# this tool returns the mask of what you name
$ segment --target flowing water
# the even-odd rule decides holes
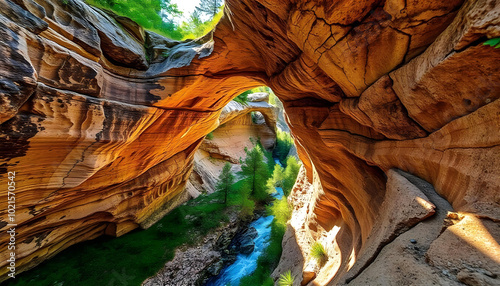
[[[254,239],[255,245],[254,251],[250,254],[246,255],[242,254],[238,254],[235,262],[222,270],[219,275],[211,278],[205,285],[208,286],[237,286],[242,278],[252,273],[256,269],[258,257],[261,255],[268,245],[271,233],[271,224],[275,216],[263,216],[251,223],[248,227],[253,227],[257,230],[258,236]],[[276,199],[280,199],[283,195],[282,188],[276,188],[276,193],[272,194]]]

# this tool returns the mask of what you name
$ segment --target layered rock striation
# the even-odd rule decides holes
[[[413,278],[450,284],[498,284],[500,200],[499,138],[500,50],[482,44],[486,39],[500,37],[500,4],[493,0],[413,1],[386,0],[294,1],[260,0],[226,1],[225,15],[212,33],[195,41],[175,42],[141,29],[132,21],[92,8],[81,1],[23,0],[0,1],[0,77],[0,172],[4,183],[9,172],[16,172],[17,272],[30,268],[70,245],[105,233],[118,236],[137,227],[147,227],[187,197],[184,186],[191,172],[193,157],[205,135],[215,129],[224,106],[242,90],[266,84],[280,97],[304,167],[301,186],[307,186],[306,222],[297,230],[292,222],[281,263],[309,260],[304,242],[311,238],[329,245],[330,264],[320,269],[312,283],[323,285],[372,281],[385,285],[380,272],[369,268],[378,261],[395,263],[384,246],[391,241],[393,253],[409,248],[400,240],[425,221],[433,230],[416,249],[421,267],[395,267],[389,283],[413,283]],[[6,205],[2,205],[0,247],[6,249]],[[298,284],[306,275],[305,266],[292,268]],[[0,252],[1,274],[4,276],[7,251]],[[391,227],[391,211],[403,224]],[[421,190],[432,187],[437,197]],[[412,182],[414,177],[422,178],[426,182]],[[445,250],[464,249],[464,253]]]

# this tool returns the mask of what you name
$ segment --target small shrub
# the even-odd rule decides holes
[[[244,92],[240,94],[235,98],[233,100],[237,102],[242,104],[246,104],[248,101],[248,94],[250,94],[249,90],[248,92],[247,90],[246,92]]]
[[[324,264],[328,258],[327,252],[326,251],[322,244],[319,242],[317,241],[312,245],[310,254],[318,263],[320,265]]]
[[[286,165],[287,165],[284,172],[284,177],[282,186],[285,197],[289,195],[295,183],[298,173],[299,173],[301,164],[297,160],[294,156],[289,156],[286,161]]]
[[[240,94],[235,98],[233,100],[242,104],[246,104],[248,101],[248,95],[253,93],[262,92],[272,93],[272,90],[268,87],[264,86],[260,86],[252,89],[250,89]]]
[[[211,140],[215,139],[214,138],[213,132],[210,132],[210,133],[206,135],[206,139]]]
[[[292,275],[290,270],[289,270],[283,274],[281,274],[279,279],[278,284],[280,286],[292,286],[294,282],[294,278]]]
[[[483,43],[483,45],[491,46],[496,48],[500,48],[500,38],[495,38],[488,40]]]

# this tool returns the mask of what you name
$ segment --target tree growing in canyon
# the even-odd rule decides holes
[[[241,169],[243,170],[238,173],[242,176],[245,183],[245,187],[250,189],[252,191],[250,193],[253,198],[258,201],[264,201],[270,196],[266,189],[266,183],[269,176],[269,172],[268,167],[264,159],[264,154],[261,147],[258,145],[253,148],[249,150],[245,147],[246,157],[242,163]]]
[[[227,200],[228,194],[230,191],[234,183],[235,178],[231,171],[231,164],[227,161],[223,168],[221,173],[220,173],[218,182],[216,185],[216,190],[224,193],[224,204],[227,204]]]
[[[294,142],[289,132],[283,131],[279,129],[278,130],[276,138],[276,145],[273,151],[273,155],[276,159],[277,157],[283,165],[286,166],[286,160],[292,146],[293,146]]]
[[[182,11],[180,11],[177,5],[171,3],[171,0],[145,0],[141,1],[129,0],[86,0],[87,3],[97,7],[113,11],[115,13],[122,16],[128,17],[139,24],[142,27],[148,30],[158,32],[172,38],[182,38],[182,34],[178,30],[177,26],[174,22],[173,19],[182,15]]]

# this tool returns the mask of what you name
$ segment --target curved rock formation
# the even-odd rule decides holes
[[[393,169],[397,168],[427,181],[451,206],[436,201],[426,193],[425,206],[435,205],[437,215],[430,217],[442,225],[442,210],[455,210],[442,233],[427,237],[417,252],[421,268],[403,267],[393,272],[393,281],[408,283],[416,276],[429,282],[437,276],[450,285],[460,281],[471,285],[498,282],[498,231],[500,194],[499,143],[500,49],[482,45],[486,39],[500,37],[498,0],[409,1],[385,0],[293,1],[263,0],[226,0],[226,13],[213,34],[196,41],[175,42],[146,31],[126,19],[105,13],[78,1],[28,0],[5,0],[0,2],[1,93],[0,162],[3,183],[9,172],[16,172],[17,272],[22,271],[51,256],[67,246],[106,233],[120,235],[138,226],[147,227],[185,198],[184,185],[190,173],[193,155],[205,135],[215,128],[222,109],[238,93],[266,83],[281,98],[305,168],[303,180],[311,182],[308,224],[292,236],[324,237],[337,261],[319,272],[314,284],[335,284],[373,277],[381,274],[369,268],[377,259],[370,253],[386,258],[384,243],[400,243],[389,233],[396,231],[385,222],[395,192],[419,193],[420,188]],[[6,205],[2,206],[0,249],[6,249]],[[406,229],[428,216],[417,211],[405,220]],[[1,274],[5,274],[6,252],[0,252]],[[468,254],[447,252],[445,247],[467,249]],[[295,253],[307,257],[307,248]],[[300,277],[303,269],[294,269],[294,275]],[[283,256],[282,261],[301,259]],[[482,235],[471,240],[472,234]]]
[[[253,98],[254,101],[243,104],[233,101],[224,107],[221,113],[219,120],[220,124],[218,128],[212,132],[212,136],[208,136],[201,144],[194,156],[194,164],[192,173],[186,187],[187,190],[192,197],[196,197],[202,193],[213,193],[221,171],[225,163],[229,162],[233,165],[232,169],[234,173],[241,170],[238,160],[246,158],[245,148],[251,149],[259,139],[264,148],[270,150],[275,146],[276,140],[275,130],[278,118],[277,115],[277,108],[258,98]],[[258,124],[253,122],[252,116],[252,112],[259,112],[265,118],[264,122]]]

